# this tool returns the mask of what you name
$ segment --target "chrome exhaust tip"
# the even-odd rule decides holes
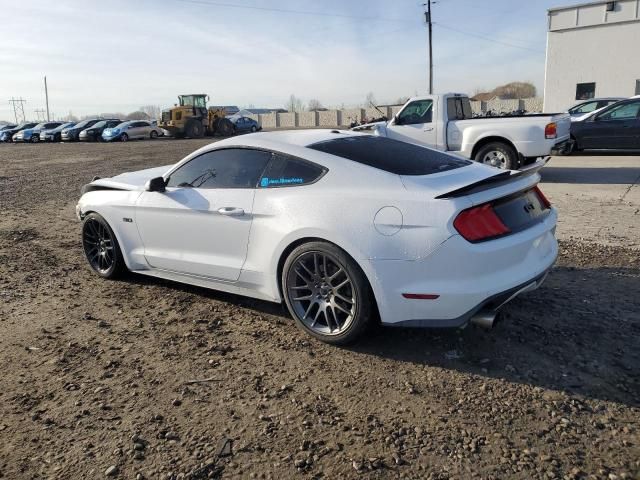
[[[496,311],[484,310],[486,311],[481,311],[475,314],[470,320],[471,323],[479,326],[486,329],[491,329],[497,321],[498,312]]]

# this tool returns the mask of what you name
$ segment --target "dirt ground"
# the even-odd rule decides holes
[[[640,251],[588,236],[578,240],[563,234],[560,223],[561,255],[543,288],[518,298],[504,308],[504,321],[490,332],[470,326],[462,331],[378,329],[354,348],[335,348],[313,341],[298,330],[281,306],[135,275],[119,281],[105,281],[90,273],[80,249],[80,225],[73,214],[80,187],[93,177],[173,163],[207,141],[182,140],[109,144],[0,145],[0,394],[0,478],[12,479],[345,478],[504,479],[640,479]],[[640,221],[637,213],[628,217],[637,231]],[[560,203],[560,217],[570,204],[564,199]]]

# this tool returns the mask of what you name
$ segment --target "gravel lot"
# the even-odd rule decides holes
[[[135,275],[120,281],[104,281],[91,274],[82,257],[78,223],[73,214],[80,187],[94,175],[107,176],[123,171],[172,163],[208,141],[162,141],[119,144],[0,145],[0,361],[5,370],[0,379],[0,477],[9,479],[144,478],[345,478],[508,479],[640,478],[640,186],[640,157],[624,156],[555,158],[543,172],[545,192],[560,209],[561,256],[543,288],[515,300],[504,308],[504,321],[489,333],[470,326],[463,331],[376,329],[359,345],[344,350],[320,344],[303,335],[280,306]]]

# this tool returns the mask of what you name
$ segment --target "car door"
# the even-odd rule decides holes
[[[433,111],[434,107],[432,99],[423,99],[419,100],[415,100],[406,105],[389,123],[387,127],[387,136],[390,138],[411,143],[430,146],[435,148],[437,144],[436,129],[433,120]]]
[[[617,104],[596,115],[585,125],[582,134],[581,147],[587,149],[629,149],[638,148],[638,138],[640,135],[640,126],[638,123],[638,117],[640,113],[640,99]]]
[[[139,124],[139,134],[140,138],[148,138],[150,137],[150,133],[152,128],[150,123],[146,121],[140,121]]]
[[[166,192],[145,192],[139,197],[136,207],[136,221],[143,245],[145,258],[153,268],[224,281],[232,282],[238,279],[247,254],[248,241],[253,215],[253,204],[256,185],[270,158],[270,153],[258,150],[231,148],[210,151],[192,159],[171,173],[167,179]]]

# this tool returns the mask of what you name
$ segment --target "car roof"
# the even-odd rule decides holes
[[[309,129],[305,130],[289,130],[266,132],[262,132],[245,136],[240,138],[251,144],[246,146],[258,146],[264,142],[285,146],[289,145],[301,147],[306,147],[312,144],[327,140],[349,136],[365,136],[370,134],[368,134],[346,130],[332,129]],[[214,145],[228,143],[234,143],[233,139],[226,139]]]

